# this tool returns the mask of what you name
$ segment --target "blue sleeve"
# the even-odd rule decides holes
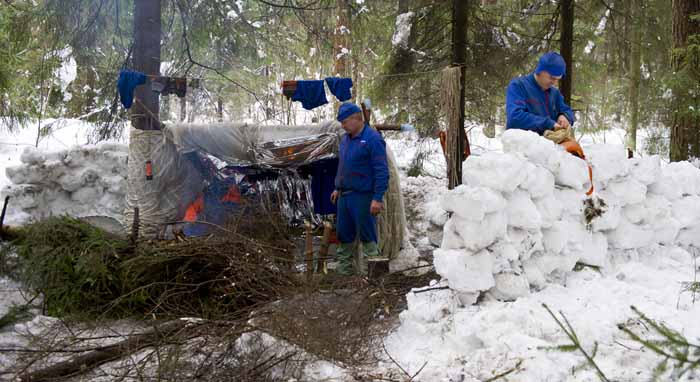
[[[371,140],[370,151],[370,163],[373,169],[374,176],[373,199],[382,203],[383,196],[388,187],[389,175],[385,142],[381,137],[377,137]]]
[[[541,135],[543,134],[545,130],[550,129],[554,126],[555,122],[550,118],[537,115],[529,112],[527,108],[527,97],[520,88],[515,81],[512,81],[507,88],[506,97],[507,128],[514,128],[533,131]]]
[[[562,93],[558,93],[557,104],[557,108],[560,112],[560,114],[564,114],[569,121],[571,125],[573,125],[575,121],[575,117],[573,112],[569,105],[567,105],[564,101],[564,97],[560,94]]]

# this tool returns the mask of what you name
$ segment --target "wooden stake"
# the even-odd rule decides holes
[[[311,279],[313,272],[313,244],[312,227],[309,221],[304,222],[305,227],[306,241],[305,251],[306,261],[306,271],[307,279]]]
[[[134,215],[131,230],[130,241],[132,245],[135,245],[138,240],[139,232],[140,219],[139,212],[139,208],[135,206],[134,211]]]
[[[1,214],[0,215],[0,235],[2,234],[3,230],[4,219],[6,214],[6,210],[9,202],[10,197],[9,195],[5,197]]]
[[[329,244],[332,227],[331,223],[327,221],[324,221],[324,228],[323,235],[319,251],[317,266],[317,269],[322,270],[323,274],[327,274],[327,261],[329,249]]]

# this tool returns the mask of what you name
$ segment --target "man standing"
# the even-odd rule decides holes
[[[546,130],[555,130],[566,129],[572,126],[575,120],[573,113],[570,107],[564,103],[564,99],[558,89],[554,87],[566,73],[566,67],[564,59],[557,53],[549,52],[541,56],[535,72],[522,77],[513,79],[508,86],[506,94],[506,106],[507,118],[506,129],[514,128],[533,131],[542,136]]]
[[[358,234],[361,242],[364,254],[368,257],[379,257],[375,217],[383,208],[383,196],[388,186],[389,175],[385,144],[381,135],[364,122],[361,109],[353,103],[345,103],[339,106],[337,118],[346,133],[340,141],[338,170],[335,180],[335,190],[331,196],[332,202],[337,203],[337,237],[340,243],[337,248],[338,267],[337,273],[343,275],[351,275],[356,271],[353,267],[353,244]]]

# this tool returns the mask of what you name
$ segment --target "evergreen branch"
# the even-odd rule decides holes
[[[586,359],[588,363],[594,367],[601,381],[606,382],[610,382],[610,381],[596,363],[593,358],[597,352],[597,342],[594,346],[593,356],[589,355],[583,348],[573,327],[563,313],[564,312],[558,311],[566,325],[559,319],[555,315],[548,306],[547,304],[543,303],[542,305],[547,311],[573,344],[565,345],[568,349],[576,349],[580,351]]]
[[[675,374],[678,378],[693,370],[700,368],[700,344],[695,344],[690,342],[679,332],[666,326],[664,323],[653,320],[644,314],[635,307],[631,305],[631,309],[639,316],[640,323],[647,325],[658,335],[663,338],[657,340],[645,339],[627,327],[623,324],[619,324],[618,328],[630,337],[630,339],[642,345],[642,346],[665,358],[654,368],[654,378],[656,379],[668,369],[667,364],[669,360],[674,361],[673,370]]]
[[[183,40],[185,44],[185,49],[189,62],[204,69],[212,71],[254,97],[256,101],[261,102],[256,93],[231,78],[218,69],[201,63],[195,60],[192,56],[190,45],[187,32],[187,26],[185,18],[185,12],[180,1],[178,0],[174,0],[179,10],[180,15],[181,19],[183,32],[182,33]]]

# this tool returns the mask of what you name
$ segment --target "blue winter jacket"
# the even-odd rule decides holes
[[[381,202],[384,194],[388,187],[389,174],[386,153],[385,142],[380,134],[365,124],[362,130],[356,137],[352,138],[347,133],[342,137],[339,148],[339,163],[335,183],[336,190],[344,191],[369,192],[373,194],[373,200]]]
[[[564,103],[564,99],[559,90],[553,87],[544,92],[537,82],[533,74],[525,76],[513,79],[508,86],[506,94],[506,106],[507,118],[506,129],[513,128],[534,131],[541,135],[548,129],[552,129],[559,116],[563,114],[573,126],[575,118],[571,108]]]

